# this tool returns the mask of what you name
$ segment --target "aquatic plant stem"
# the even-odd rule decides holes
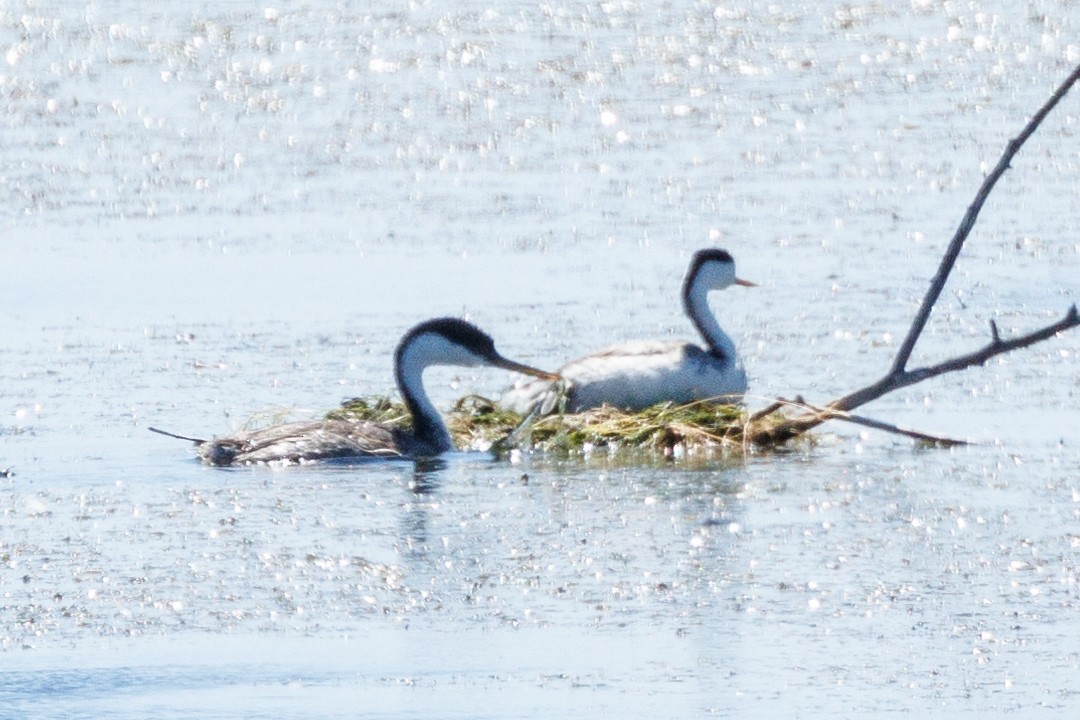
[[[752,416],[748,436],[750,443],[761,446],[780,444],[824,422],[839,413],[845,413],[893,391],[942,374],[985,363],[991,357],[1035,344],[1080,324],[1080,317],[1074,304],[1062,319],[1040,329],[1009,340],[1002,340],[996,325],[991,321],[991,340],[984,348],[934,365],[910,371],[906,369],[912,353],[983,205],[1000,177],[1009,169],[1012,159],[1049,113],[1080,79],[1080,66],[1077,66],[1026,125],[1020,133],[1008,143],[1000,160],[982,184],[963,218],[943,256],[938,269],[888,373],[878,381],[835,400],[825,406],[822,412],[815,411],[800,415],[770,427],[761,426],[760,421],[784,405],[777,402]]]

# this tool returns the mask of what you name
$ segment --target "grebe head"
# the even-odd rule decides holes
[[[498,353],[490,336],[468,322],[454,318],[439,318],[420,323],[405,334],[395,351],[395,373],[399,390],[413,418],[413,431],[406,435],[399,435],[398,448],[404,447],[406,453],[417,456],[438,454],[452,450],[454,446],[449,430],[424,391],[422,377],[424,370],[433,365],[492,366],[551,380],[559,379],[556,375],[509,360]]]
[[[695,252],[686,279],[686,291],[696,286],[708,290],[719,290],[734,285],[752,287],[757,285],[737,277],[735,273],[735,263],[733,258],[727,251],[720,249],[706,249]]]
[[[559,376],[505,358],[498,353],[491,337],[472,324],[456,318],[438,318],[423,322],[412,328],[402,339],[397,348],[395,357],[399,367],[421,370],[431,365],[491,366],[555,381]]]

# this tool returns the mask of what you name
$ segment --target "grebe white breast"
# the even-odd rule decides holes
[[[566,411],[577,412],[607,404],[622,409],[637,411],[661,402],[685,403],[708,400],[729,404],[740,402],[748,387],[746,374],[733,341],[721,328],[708,303],[708,293],[734,285],[751,286],[755,284],[736,277],[734,260],[728,252],[718,249],[704,249],[694,254],[682,287],[682,302],[685,311],[705,342],[706,348],[680,341],[636,341],[622,344],[570,361],[557,372],[566,383]],[[536,380],[517,385],[504,394],[499,402],[502,407],[525,414],[539,407],[543,413],[555,411],[555,388],[551,382]]]
[[[397,386],[412,417],[413,427],[410,431],[365,421],[331,419],[292,422],[208,440],[180,436],[152,428],[156,432],[193,441],[203,462],[215,466],[357,458],[419,458],[435,456],[455,449],[448,429],[423,387],[422,374],[426,368],[437,365],[490,366],[530,375],[551,382],[559,376],[505,358],[496,351],[492,338],[472,324],[456,318],[438,318],[421,323],[407,332],[397,346],[394,359]]]

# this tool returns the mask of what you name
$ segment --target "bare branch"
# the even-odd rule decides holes
[[[831,402],[821,410],[802,414],[771,427],[765,427],[758,421],[777,410],[782,400],[751,416],[746,436],[751,444],[770,445],[782,443],[830,419],[867,403],[893,391],[945,373],[961,370],[974,365],[981,365],[994,356],[1032,345],[1080,324],[1077,308],[1074,304],[1062,319],[1043,328],[1009,340],[1003,340],[995,322],[991,321],[991,341],[979,350],[944,361],[938,364],[910,371],[906,368],[914,347],[922,332],[980,210],[998,180],[1010,166],[1011,160],[1048,114],[1080,78],[1079,65],[1031,119],[1019,135],[1008,143],[1002,157],[983,183],[963,218],[946,251],[920,307],[888,373],[878,381]]]
[[[891,373],[899,373],[904,371],[916,344],[929,318],[931,311],[942,291],[964,243],[974,225],[982,207],[998,180],[1010,166],[1012,159],[1024,143],[1035,131],[1044,119],[1080,78],[1080,66],[1077,66],[1050,98],[1031,119],[1019,135],[1008,143],[1000,160],[984,181],[958,227],[942,259],[938,269],[892,365]]]
[[[833,401],[823,408],[824,413],[817,411],[797,416],[774,427],[753,429],[748,433],[751,443],[766,445],[784,442],[842,413],[855,409],[888,393],[949,372],[959,371],[975,365],[982,365],[992,357],[1029,346],[1052,337],[1064,331],[1080,325],[1080,315],[1075,304],[1060,320],[1035,331],[1007,340],[996,336],[984,347],[970,353],[952,358],[935,365],[887,375],[879,381]],[[750,417],[753,422],[759,413]],[[798,404],[813,407],[803,402]]]

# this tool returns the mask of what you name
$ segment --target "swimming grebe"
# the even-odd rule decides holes
[[[565,411],[578,412],[606,404],[623,409],[637,411],[661,402],[687,403],[702,400],[730,403],[739,402],[748,388],[746,375],[732,340],[721,328],[708,306],[708,293],[734,285],[751,286],[755,284],[736,277],[734,260],[728,252],[718,249],[704,249],[694,254],[682,287],[682,302],[685,311],[705,341],[707,348],[679,341],[635,341],[612,347],[571,361],[559,369],[559,376],[567,382]],[[527,413],[539,406],[543,412],[555,411],[555,389],[550,382],[534,380],[515,387],[501,397],[500,406],[521,413]]]
[[[412,417],[412,430],[397,429],[366,421],[334,420],[297,421],[208,440],[179,436],[152,428],[156,432],[193,441],[203,462],[217,466],[375,457],[398,458],[431,457],[454,449],[453,441],[443,420],[425,392],[422,382],[423,370],[432,365],[493,366],[553,381],[559,376],[503,358],[496,350],[492,338],[470,323],[454,318],[439,318],[420,323],[405,334],[396,349],[394,362],[397,386]]]

